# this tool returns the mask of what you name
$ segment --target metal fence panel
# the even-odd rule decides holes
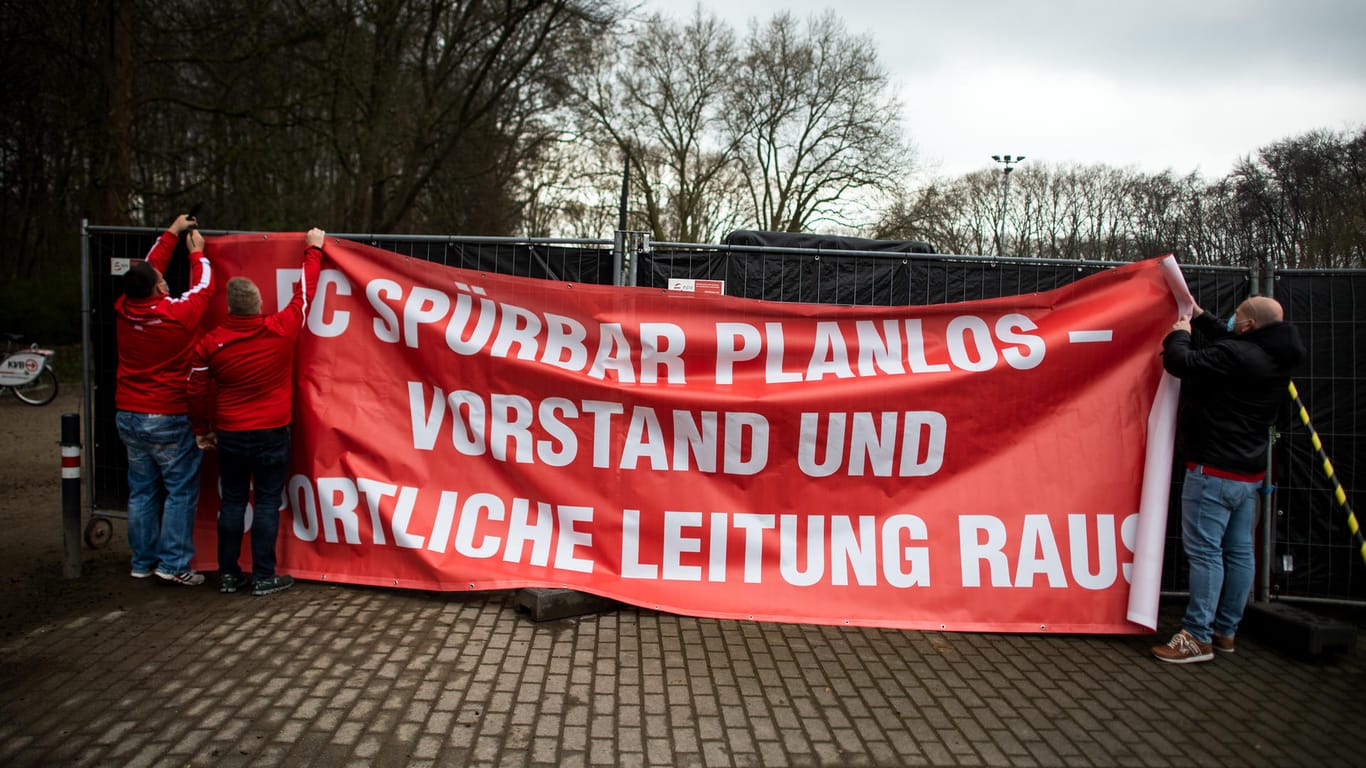
[[[1286,271],[1277,272],[1273,291],[1304,338],[1310,356],[1295,384],[1332,468],[1358,515],[1362,512],[1361,484],[1366,474],[1366,389],[1362,384],[1366,371],[1366,271]],[[1273,569],[1280,594],[1327,599],[1366,597],[1366,566],[1342,508],[1336,501],[1309,431],[1298,418],[1291,418],[1277,443]]]
[[[162,229],[88,226],[85,233],[86,278],[88,282],[89,388],[86,405],[87,496],[90,510],[111,516],[124,516],[128,492],[126,454],[116,431],[114,398],[118,356],[112,303],[122,292],[121,277],[115,276],[111,268],[115,260],[142,259],[156,241]],[[455,267],[557,281],[612,283],[612,255],[608,241],[429,236],[328,234],[411,257]],[[165,278],[173,295],[188,288],[188,261],[178,252],[167,268]],[[207,236],[245,233],[206,231]]]
[[[652,253],[636,256],[646,262],[640,273],[648,276],[650,286],[664,287],[670,278],[725,279],[728,293],[754,299],[855,305],[916,306],[996,298],[1050,290],[1119,265],[1114,262],[1088,262],[866,252],[823,252],[818,254],[796,249],[658,244]],[[1254,289],[1251,273],[1237,267],[1182,267],[1188,284],[1199,306],[1222,316],[1230,313]],[[1187,565],[1181,542],[1179,507],[1183,460],[1178,455],[1174,464],[1162,589],[1181,592],[1187,589]],[[831,286],[830,277],[842,278],[847,284]]]
[[[659,243],[630,255],[639,285],[663,289],[673,277],[724,280],[728,294],[754,299],[850,305],[922,305],[984,299],[1049,290],[1113,267],[1118,263],[871,252],[808,251],[762,247]],[[1275,289],[1291,320],[1306,336],[1310,359],[1297,383],[1319,434],[1349,494],[1361,478],[1366,454],[1362,447],[1361,344],[1366,272],[1284,271],[1276,276]],[[1274,450],[1275,504],[1273,593],[1284,596],[1366,601],[1366,569],[1309,445],[1305,428],[1289,421]],[[127,499],[125,456],[113,425],[113,395],[117,356],[111,307],[121,288],[108,269],[112,258],[142,258],[160,231],[92,226],[87,234],[91,381],[87,409],[87,478],[92,510],[122,510]],[[377,235],[337,235],[407,256],[469,269],[561,281],[612,284],[615,272],[611,242]],[[1259,288],[1247,269],[1184,265],[1185,277],[1198,304],[1223,317]],[[1186,563],[1179,540],[1179,456],[1171,499],[1162,588],[1176,592],[1186,588]],[[174,293],[183,288],[187,279],[181,259],[166,274]]]

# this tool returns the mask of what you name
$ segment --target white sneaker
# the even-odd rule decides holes
[[[192,570],[188,570],[181,573],[171,574],[158,570],[155,573],[159,578],[186,586],[196,586],[201,584],[206,580],[203,575]]]

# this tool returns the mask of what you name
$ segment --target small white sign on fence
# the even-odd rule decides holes
[[[725,281],[721,280],[675,278],[668,280],[668,290],[721,295],[725,295]]]

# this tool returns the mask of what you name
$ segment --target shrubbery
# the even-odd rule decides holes
[[[0,332],[23,334],[25,344],[36,342],[44,346],[79,343],[81,339],[81,294],[79,269],[71,268],[36,277],[16,279],[0,284]]]

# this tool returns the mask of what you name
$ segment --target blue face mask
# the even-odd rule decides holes
[[[1226,326],[1227,330],[1231,333],[1233,332],[1236,324],[1236,314],[1229,316]]]

